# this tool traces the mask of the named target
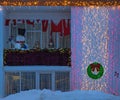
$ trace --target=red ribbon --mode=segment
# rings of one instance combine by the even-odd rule
[[[94,72],[96,67],[97,72],[98,70],[99,72],[100,68],[101,65],[97,63],[98,64],[90,64],[92,72],[93,70]]]

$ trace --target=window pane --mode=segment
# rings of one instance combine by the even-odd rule
[[[17,27],[20,28],[26,29],[25,28],[25,24],[21,23],[17,23]]]
[[[52,86],[51,81],[52,79],[51,74],[40,74],[40,89],[52,89],[51,84]]]
[[[42,32],[42,48],[45,49],[43,48],[48,48],[49,40],[49,33],[47,32]]]
[[[39,23],[40,24],[34,23],[34,25],[30,24],[26,24],[27,27],[26,27],[28,31],[32,31],[41,30],[41,24]]]
[[[55,77],[55,90],[68,91],[70,90],[70,81],[69,72],[56,72]]]
[[[22,72],[21,75],[21,91],[32,89],[35,89],[35,83],[36,85],[35,80],[35,72]]]
[[[26,43],[28,44],[28,48],[31,49],[33,49],[37,41],[39,44],[39,48],[40,46],[40,34],[42,33],[38,32],[26,32]]]
[[[6,95],[12,94],[16,93],[20,91],[20,79],[19,72],[6,72],[5,74],[6,88]]]

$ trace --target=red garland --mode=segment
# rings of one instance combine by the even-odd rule
[[[30,25],[30,24],[34,26],[34,21],[26,20],[26,23]]]
[[[51,34],[52,36],[52,32],[60,32],[61,37],[62,35],[62,20],[56,25],[51,19]]]
[[[8,26],[10,22],[10,19],[6,19],[5,24],[5,26]]]
[[[63,23],[64,33],[63,31],[64,35],[65,36],[66,36],[70,34],[70,19],[64,20],[66,19],[63,19]],[[66,21],[67,21],[67,22],[66,23]]]
[[[42,20],[42,31],[45,32],[47,31],[48,25],[48,20]]]
[[[63,36],[63,33],[65,37],[66,36],[70,34],[70,19],[65,20],[67,19],[64,19],[60,20],[61,21],[57,24],[55,24],[51,19],[51,35],[52,37],[52,33],[55,32],[60,32],[60,36]],[[45,32],[47,31],[48,27],[48,20],[42,20],[42,31]],[[25,22],[25,20],[24,19],[20,20],[22,19],[18,19],[16,22],[16,19],[14,19],[12,20],[14,25],[16,25],[16,24],[18,21],[24,24]],[[30,21],[28,18],[26,21],[27,24],[35,26],[34,25],[34,21]],[[10,21],[10,19],[6,19],[5,24],[7,27],[9,25]],[[40,21],[40,19],[35,20],[37,21],[38,24]]]

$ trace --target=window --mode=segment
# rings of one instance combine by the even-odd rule
[[[67,72],[49,72],[45,71],[47,72],[7,72],[5,73],[6,95],[17,93],[21,91],[24,91],[32,89],[42,89],[40,90],[45,89],[56,90],[65,91],[69,91],[70,89],[70,73],[66,71]]]
[[[36,83],[35,78],[35,72],[6,72],[5,74],[6,88],[6,95],[17,93],[21,91],[32,89],[35,89],[35,83],[36,85],[35,81]]]
[[[15,93],[20,92],[20,79],[19,72],[8,72],[5,74],[6,86],[6,95],[10,94],[14,94]]]
[[[10,26],[10,34],[8,35],[12,36],[14,41],[16,41],[16,37],[18,33],[18,28],[24,28],[26,30],[25,35],[25,40],[29,48],[29,49],[33,49],[36,45],[36,42],[39,47],[40,48],[44,49],[45,48],[49,48],[49,46],[51,39],[51,35],[50,37],[51,31],[51,25],[49,21],[48,26],[48,27],[46,32],[43,32],[42,29],[42,24],[41,22],[39,23],[34,23],[34,25],[29,24],[25,23],[16,23],[16,25],[13,24],[15,23],[11,23]],[[54,44],[53,48],[70,48],[70,34],[66,36],[60,36],[60,33],[58,32],[54,32],[53,31],[52,36],[53,46]],[[14,45],[9,44],[12,45],[9,47],[14,48]]]
[[[36,83],[35,79],[36,77],[35,76],[35,72],[21,72],[21,91],[32,89],[35,89],[35,83],[36,85],[35,81]]]
[[[43,73],[45,74],[40,74],[40,89],[52,89],[52,78],[51,74],[49,74],[45,73],[47,74]]]
[[[70,81],[69,76],[69,72],[56,72],[55,75],[55,90],[68,91],[71,89],[69,88],[70,86],[69,87],[70,83],[69,85]]]

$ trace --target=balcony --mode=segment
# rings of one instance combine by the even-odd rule
[[[23,66],[27,65],[25,66],[31,65],[31,66],[35,65],[39,65],[54,66],[71,66],[71,56],[70,58],[71,54],[70,49],[39,49],[23,50],[5,49],[4,52],[4,66],[21,66],[25,65]]]

